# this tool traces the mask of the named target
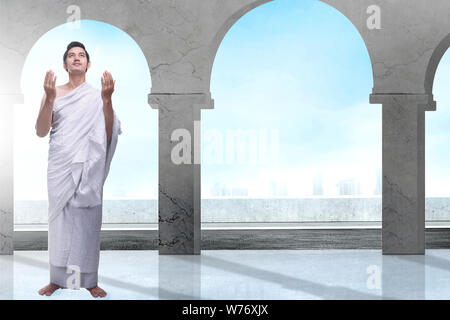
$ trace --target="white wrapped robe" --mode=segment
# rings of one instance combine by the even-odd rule
[[[58,267],[65,267],[71,265],[77,265],[82,273],[95,275],[95,280],[87,280],[86,286],[95,282],[98,268],[100,244],[100,233],[102,214],[103,188],[118,141],[118,135],[122,133],[120,122],[114,111],[112,135],[111,142],[107,144],[107,139],[101,92],[85,82],[69,93],[55,100],[53,111],[52,129],[50,133],[50,140],[47,177],[49,206],[49,223],[48,246],[51,270],[51,278],[62,278],[52,273]],[[56,283],[64,287],[65,283]]]

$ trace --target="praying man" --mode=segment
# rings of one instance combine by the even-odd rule
[[[86,288],[93,297],[106,297],[106,292],[98,286],[98,272],[100,249],[100,234],[102,219],[103,188],[117,144],[118,136],[122,133],[120,123],[112,106],[112,94],[114,90],[115,81],[107,70],[101,78],[101,91],[86,83],[86,74],[91,64],[88,52],[81,42],[70,42],[63,57],[63,67],[68,72],[69,80],[65,85],[56,86],[56,77],[50,69],[46,74],[44,84],[44,94],[36,124],[36,134],[40,137],[45,137],[50,130],[47,177],[49,206],[48,235],[48,246],[50,270],[50,283],[37,292],[41,295],[51,296],[55,290],[67,288],[73,289]]]

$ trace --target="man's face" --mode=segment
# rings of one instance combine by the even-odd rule
[[[84,49],[80,47],[72,47],[68,52],[68,53],[64,66],[64,68],[68,70],[69,74],[71,73],[78,74],[85,73],[86,71],[90,66],[90,61],[88,64],[86,53]]]

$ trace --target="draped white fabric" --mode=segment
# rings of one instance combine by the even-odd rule
[[[114,111],[112,138],[108,145],[106,132],[102,98],[99,90],[85,82],[69,93],[56,99],[54,104],[52,125],[50,136],[47,177],[49,208],[49,222],[53,221],[62,211],[69,200],[74,207],[92,207],[102,204],[103,196],[103,186],[109,172],[111,162],[117,145],[118,137],[122,132],[120,121]]]

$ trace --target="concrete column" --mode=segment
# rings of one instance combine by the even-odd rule
[[[149,103],[153,109],[159,109],[159,164],[158,168],[159,182],[158,207],[159,223],[159,254],[200,254],[201,228],[201,196],[200,143],[201,139],[200,124],[201,108],[211,108],[213,102],[208,95],[202,94],[149,94]]]
[[[429,95],[413,94],[375,94],[370,96],[370,103],[382,103],[382,237],[382,254],[425,254],[425,249],[425,130],[425,110],[433,110],[435,105]]]
[[[0,254],[7,255],[13,255],[13,249],[14,217],[13,215],[14,202],[13,165],[13,106],[17,103],[23,103],[23,95],[19,94],[0,94],[0,183],[1,187],[0,198]]]

